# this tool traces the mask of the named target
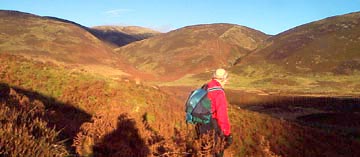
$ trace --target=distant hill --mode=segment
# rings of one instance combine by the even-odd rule
[[[138,26],[96,26],[92,28],[94,29],[108,31],[116,31],[121,32],[126,34],[135,36],[141,38],[146,38],[158,35],[163,33],[151,29]]]
[[[224,67],[233,65],[237,59],[242,57],[258,47],[259,44],[269,37],[269,36],[259,31],[242,26],[230,24],[206,24],[202,25],[189,26],[163,34],[148,39],[133,43],[117,49],[115,51],[125,58],[135,66],[139,70],[159,76],[163,78],[175,79],[183,76],[187,74],[203,72],[218,67]]]
[[[34,58],[38,58],[63,62],[68,63],[95,64],[113,64],[116,57],[110,48],[106,46],[103,42],[81,27],[74,24],[46,17],[42,17],[26,13],[15,11],[8,11],[2,10],[0,13],[0,53],[20,54],[26,56]]]
[[[101,39],[111,44],[118,46],[122,46],[128,44],[132,42],[141,40],[161,34],[162,33],[147,28],[136,26],[95,26],[97,27],[90,28],[91,32]]]
[[[336,74],[350,74],[354,71],[360,71],[360,12],[338,16],[331,17],[299,26],[269,38],[267,42],[263,48],[251,54],[245,59],[239,62],[238,64],[249,64],[253,65],[265,61],[264,65],[267,66],[266,63],[278,65],[282,68],[286,69],[286,71],[294,73],[305,73],[312,72],[316,73],[321,72],[330,72]]]
[[[273,36],[267,40],[256,50],[245,57],[237,61],[236,65],[230,68],[234,78],[232,83],[236,88],[259,89],[267,91],[270,93],[292,93],[316,95],[358,95],[360,92],[360,33],[360,12],[356,12],[348,14],[326,18],[321,20],[302,25]]]

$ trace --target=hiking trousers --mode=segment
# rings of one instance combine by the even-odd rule
[[[210,131],[215,131],[214,139],[215,143],[220,142],[223,137],[224,139],[224,135],[219,127],[216,119],[211,119],[210,123],[206,124],[196,124],[195,128],[196,130],[197,137],[199,138],[204,134],[210,133]],[[212,155],[215,157],[222,157],[224,153],[224,150],[223,150],[220,152]]]

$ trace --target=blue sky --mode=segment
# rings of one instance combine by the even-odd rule
[[[150,28],[160,31],[165,32],[186,26],[199,24],[220,23],[229,23],[241,25],[256,29],[265,33],[274,35],[300,25],[332,16],[337,15],[360,11],[360,0],[175,0],[76,0],[11,0],[0,0],[0,10],[14,10],[31,13],[42,16],[52,16],[69,20],[89,27],[103,25],[132,25]]]

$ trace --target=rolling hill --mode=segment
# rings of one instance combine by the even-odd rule
[[[168,87],[150,86],[145,82],[139,82],[127,79],[115,80],[112,76],[94,75],[85,70],[75,72],[70,65],[75,64],[113,67],[107,73],[115,73],[116,68],[135,72],[139,70],[166,80],[176,79],[188,75],[195,77],[186,77],[198,81],[208,79],[211,75],[210,70],[217,67],[226,67],[230,69],[231,75],[229,87],[239,89],[247,89],[294,90],[312,93],[341,91],[346,89],[348,93],[357,94],[360,80],[357,67],[358,55],[358,33],[359,14],[355,13],[326,19],[301,26],[272,37],[260,32],[243,26],[228,24],[215,24],[190,26],[132,43],[117,49],[115,53],[85,28],[69,21],[12,11],[0,11],[0,137],[0,153],[10,156],[29,156],[39,153],[47,154],[51,156],[130,156],[135,154],[139,156],[198,155],[210,152],[201,148],[201,139],[195,141],[193,125],[184,124],[184,102],[191,89],[178,82],[182,87]],[[228,110],[235,142],[224,152],[229,156],[360,156],[358,133],[350,137],[344,136],[328,128],[324,130],[279,118],[243,109],[243,101],[247,105],[266,104],[266,101],[240,93],[226,91],[231,98]],[[329,103],[330,99],[308,103],[306,98],[303,103],[316,108],[322,106],[336,111],[342,108],[347,111],[336,116],[353,115],[358,119],[358,105],[346,106],[342,104],[336,105]],[[291,97],[285,100],[268,102],[267,108],[278,105],[271,113],[281,114],[281,108],[291,115],[295,111],[304,113],[299,106],[293,105],[295,98]],[[325,118],[330,115],[318,115],[326,124],[341,123],[339,119]],[[314,116],[304,115],[303,122],[320,120]],[[104,69],[91,67],[92,70],[103,73]],[[136,73],[138,77],[145,79],[142,74]],[[313,54],[320,55],[315,61]],[[346,116],[345,120],[353,119]],[[303,63],[314,63],[309,65]]]
[[[103,44],[103,42],[84,29],[73,24],[35,15],[13,11],[0,11],[0,47],[1,53],[19,54],[34,58],[40,58],[46,60],[53,60],[61,62],[70,63],[93,64],[113,64],[116,57],[110,48]]]
[[[113,48],[97,37],[91,29],[71,21],[54,17],[43,16],[43,17],[27,13],[16,11],[0,10],[0,53],[13,54],[45,62],[49,61],[56,64],[63,64],[73,69],[86,71],[118,78],[121,77],[130,77],[134,74],[144,76],[131,66],[127,61],[122,59],[118,54],[114,53]],[[125,39],[124,36],[119,36],[118,39]]]
[[[233,65],[237,59],[242,57],[258,47],[259,44],[269,37],[269,36],[259,31],[242,26],[230,24],[207,24],[201,25],[190,26],[179,29],[144,40],[127,45],[117,49],[115,51],[130,62],[136,69],[143,71],[168,80],[177,79],[187,74],[192,74],[211,70],[216,67],[228,67]]]
[[[123,46],[133,42],[145,39],[161,34],[162,33],[147,28],[136,26],[98,26],[90,28],[90,31],[99,38],[108,43],[118,46]]]
[[[317,94],[324,95],[356,95],[360,93],[359,75],[360,67],[360,13],[357,12],[348,14],[331,17],[316,21],[293,28],[277,35],[271,37],[256,50],[237,62],[235,66],[231,67],[230,70],[235,78],[232,83],[234,88],[252,89],[285,94],[289,93],[308,94],[313,95]]]
[[[237,64],[257,64],[264,61],[270,64],[275,64],[285,69],[289,72],[296,73],[319,73],[328,72],[336,74],[351,74],[356,71],[360,71],[360,12],[331,17],[299,26],[269,38],[263,49],[260,49],[246,57],[246,59],[242,60],[245,63],[240,62]]]

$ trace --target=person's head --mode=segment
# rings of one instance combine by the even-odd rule
[[[216,79],[223,87],[227,82],[228,78],[228,74],[226,70],[221,68],[217,69],[216,70],[213,74],[213,77],[211,78]]]

